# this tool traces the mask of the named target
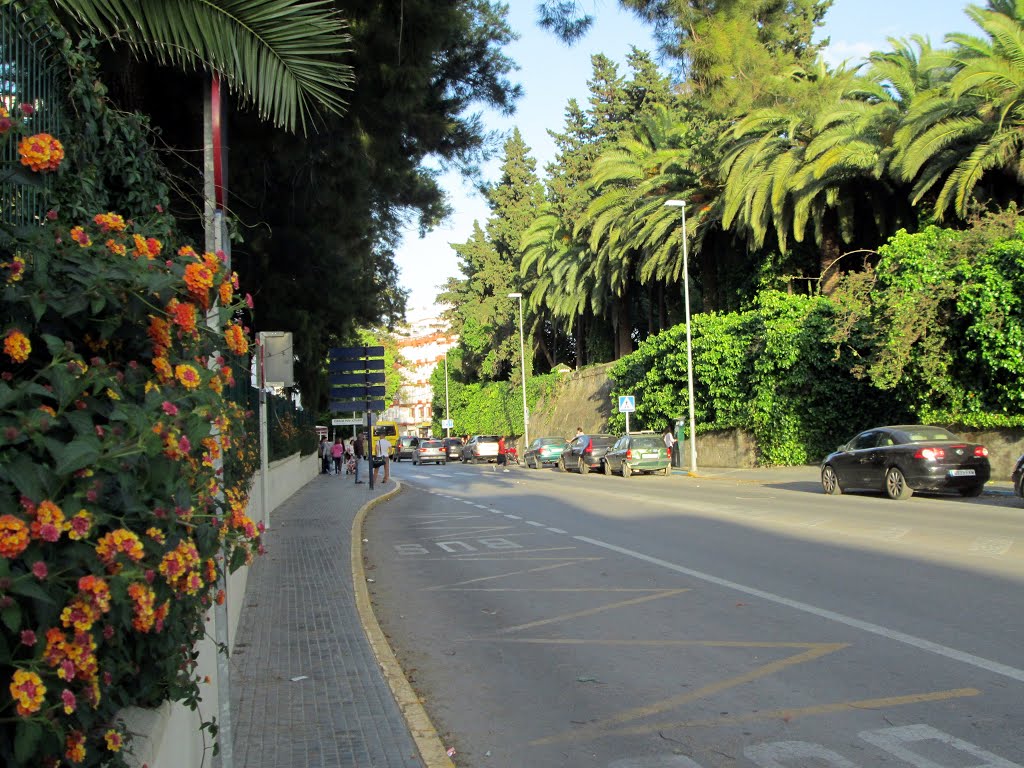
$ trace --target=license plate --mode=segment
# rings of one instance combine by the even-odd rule
[[[976,475],[975,469],[957,469],[949,471],[949,476],[956,477],[972,477]]]
[[[645,454],[642,454],[641,457],[643,459],[655,459],[659,458],[659,454],[657,453],[649,453]]]

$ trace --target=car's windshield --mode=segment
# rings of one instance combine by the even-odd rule
[[[441,441],[437,440],[421,440],[419,444],[419,448],[438,448],[442,447]]]
[[[488,442],[498,442],[499,438],[496,436],[477,436],[477,443]]]
[[[541,438],[536,441],[535,445],[539,446],[554,445],[560,445],[564,444],[565,440],[561,438]]]

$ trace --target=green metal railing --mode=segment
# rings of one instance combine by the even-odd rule
[[[22,119],[21,104],[29,104],[33,114],[24,118],[30,133],[48,133],[59,138],[61,121],[59,70],[47,32],[33,14],[26,10],[22,3],[9,3],[0,8],[0,102],[12,119]],[[50,179],[48,175],[33,173],[21,165],[16,141],[8,140],[0,143],[0,219],[8,225],[25,226],[38,223],[46,213]]]

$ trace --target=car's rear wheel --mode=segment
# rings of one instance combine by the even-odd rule
[[[602,460],[602,466],[603,474],[607,476],[612,476],[612,470],[610,464],[607,460]]]
[[[842,489],[837,476],[834,470],[830,465],[826,465],[822,470],[821,475],[821,481],[824,492],[830,495],[838,495],[842,493]]]
[[[588,464],[581,458],[578,461],[578,470],[581,475],[587,474],[589,470]]]
[[[959,491],[960,495],[964,497],[978,497],[982,495],[984,485],[979,483],[974,485],[960,488]]]
[[[628,478],[631,476],[632,472],[631,468],[627,463],[623,462],[622,465],[622,474],[623,478]]]
[[[891,467],[887,472],[885,478],[885,489],[889,498],[896,500],[902,500],[910,498],[913,494],[913,489],[907,484],[905,476],[899,468],[895,467]]]

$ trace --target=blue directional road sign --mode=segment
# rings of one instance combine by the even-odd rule
[[[618,401],[618,411],[621,413],[630,413],[635,411],[635,397],[631,395],[626,395],[624,396],[619,396]]]
[[[333,348],[329,350],[328,357],[329,382],[331,386],[329,407],[332,412],[348,412],[381,411],[385,406],[383,398],[385,394],[384,353],[384,346]]]

